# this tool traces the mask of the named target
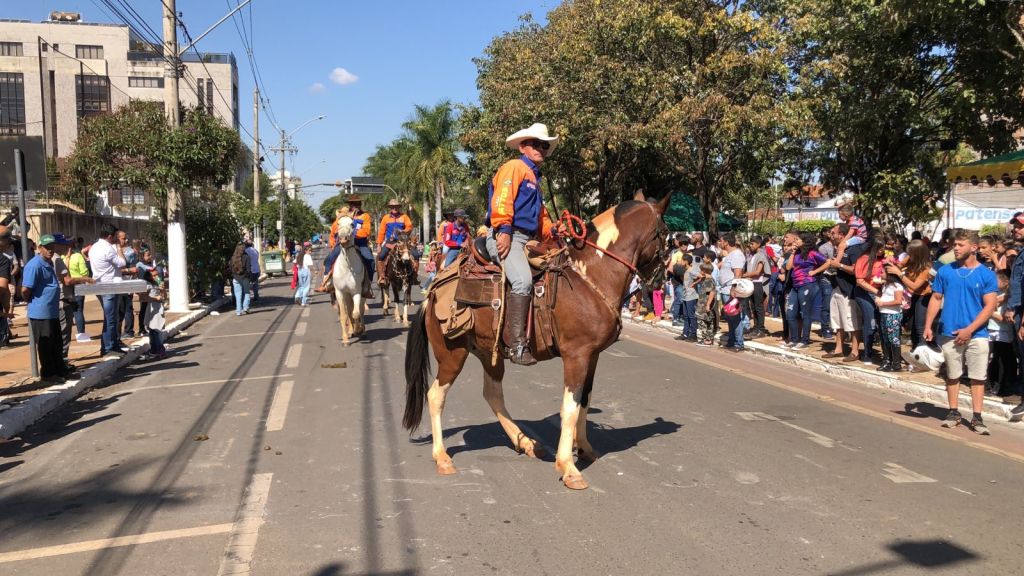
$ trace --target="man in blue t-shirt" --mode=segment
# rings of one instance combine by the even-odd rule
[[[983,435],[989,434],[980,413],[984,398],[984,385],[987,375],[989,344],[987,325],[996,307],[998,286],[995,274],[979,262],[976,255],[979,241],[978,233],[968,230],[958,230],[954,236],[954,261],[940,268],[932,284],[933,293],[928,307],[923,337],[927,342],[933,339],[932,326],[941,309],[941,334],[939,340],[945,360],[947,395],[949,403],[949,411],[942,425],[949,428],[959,425],[962,417],[958,409],[959,381],[965,370],[970,382],[973,416],[970,425],[973,430]]]
[[[52,261],[55,250],[56,240],[53,235],[48,234],[41,237],[38,246],[38,253],[26,265],[23,272],[22,297],[27,303],[27,313],[36,342],[40,375],[44,382],[59,383],[64,381],[63,377],[67,372],[62,353],[62,338],[59,320],[60,312],[61,287]]]

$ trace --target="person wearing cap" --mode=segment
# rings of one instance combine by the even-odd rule
[[[469,226],[466,222],[467,214],[465,210],[460,208],[454,211],[454,220],[445,223],[443,230],[442,241],[447,250],[443,267],[446,267],[456,259],[461,249],[467,244],[470,234]]]
[[[36,350],[39,361],[39,373],[44,382],[63,382],[63,377],[68,371],[62,357],[60,321],[61,286],[55,271],[53,262],[57,241],[53,235],[47,234],[41,237],[38,246],[38,253],[25,266],[23,278],[22,297],[28,303],[27,314],[36,342]]]
[[[59,318],[62,340],[62,358],[69,373],[72,369],[68,363],[68,356],[72,334],[72,328],[75,323],[76,310],[78,306],[74,286],[80,284],[89,284],[94,283],[93,278],[86,276],[76,276],[70,272],[69,257],[74,242],[60,233],[52,234],[55,242],[52,250],[57,254],[52,261],[56,275],[62,286],[61,303],[61,313]]]
[[[389,212],[382,217],[377,233],[377,243],[380,248],[378,259],[383,262],[386,258],[390,248],[389,244],[397,240],[401,233],[407,234],[411,233],[413,227],[411,221],[407,215],[401,213],[401,202],[396,199],[390,199],[387,205]]]
[[[1014,340],[1018,361],[1018,365],[1024,367],[1024,327],[1021,322],[1024,317],[1024,257],[1014,258],[1011,269],[1009,293],[1004,320],[1013,322],[1015,336]],[[1019,244],[1024,242],[1024,212],[1016,212],[1009,222],[1013,239]],[[1011,413],[1016,416],[1024,414],[1024,369],[1018,371],[1017,392],[1022,393],[1022,399],[1019,405],[1012,409]]]
[[[532,275],[525,251],[526,242],[535,238],[547,239],[551,236],[552,224],[543,202],[540,165],[554,150],[560,139],[556,136],[549,136],[547,125],[536,123],[527,128],[516,132],[506,139],[506,145],[520,153],[519,157],[506,162],[498,169],[489,187],[487,222],[492,230],[486,244],[491,255],[501,260],[505,274],[511,288],[506,304],[507,319],[513,341],[508,343],[511,362],[522,365],[531,365],[537,363],[529,349],[526,337],[526,328],[532,293]]]

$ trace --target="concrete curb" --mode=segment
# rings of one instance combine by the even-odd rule
[[[761,356],[802,369],[812,370],[866,385],[870,387],[895,391],[940,406],[946,406],[947,402],[945,386],[931,384],[903,379],[873,370],[849,365],[831,363],[814,357],[753,341],[745,341],[745,348],[756,355]],[[1002,418],[1012,422],[1019,421],[1020,417],[1012,415],[1010,411],[1014,407],[985,397],[982,413],[986,415]],[[655,324],[633,320],[628,313],[623,313],[623,319],[633,324],[644,325],[675,334],[681,333],[681,328],[671,326],[671,322],[662,320]],[[971,407],[969,394],[960,392],[960,407]],[[716,335],[717,341],[722,335]]]
[[[113,375],[121,368],[131,364],[150,351],[148,341],[141,345],[134,347],[121,358],[102,361],[83,371],[81,379],[49,387],[46,391],[23,402],[0,410],[0,439],[9,439],[15,436],[49,413],[101,383]],[[168,339],[176,335],[197,321],[229,302],[231,298],[225,297],[192,312],[170,324],[165,329]]]

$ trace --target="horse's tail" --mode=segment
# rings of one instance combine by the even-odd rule
[[[429,302],[425,301],[418,312],[408,333],[405,361],[405,371],[407,383],[406,390],[406,402],[402,425],[411,432],[417,428],[421,422],[428,389],[431,383],[430,377],[429,343],[426,327],[426,318],[429,307]]]

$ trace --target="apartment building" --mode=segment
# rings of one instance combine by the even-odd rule
[[[42,136],[47,158],[65,157],[74,149],[80,119],[114,110],[133,99],[163,101],[167,63],[161,54],[161,47],[145,42],[126,25],[83,22],[77,14],[54,13],[49,20],[41,22],[0,19],[0,135]],[[180,101],[186,107],[202,106],[237,130],[239,125],[238,75],[235,57],[229,53],[197,53],[190,51],[181,58],[186,70],[180,82]]]

